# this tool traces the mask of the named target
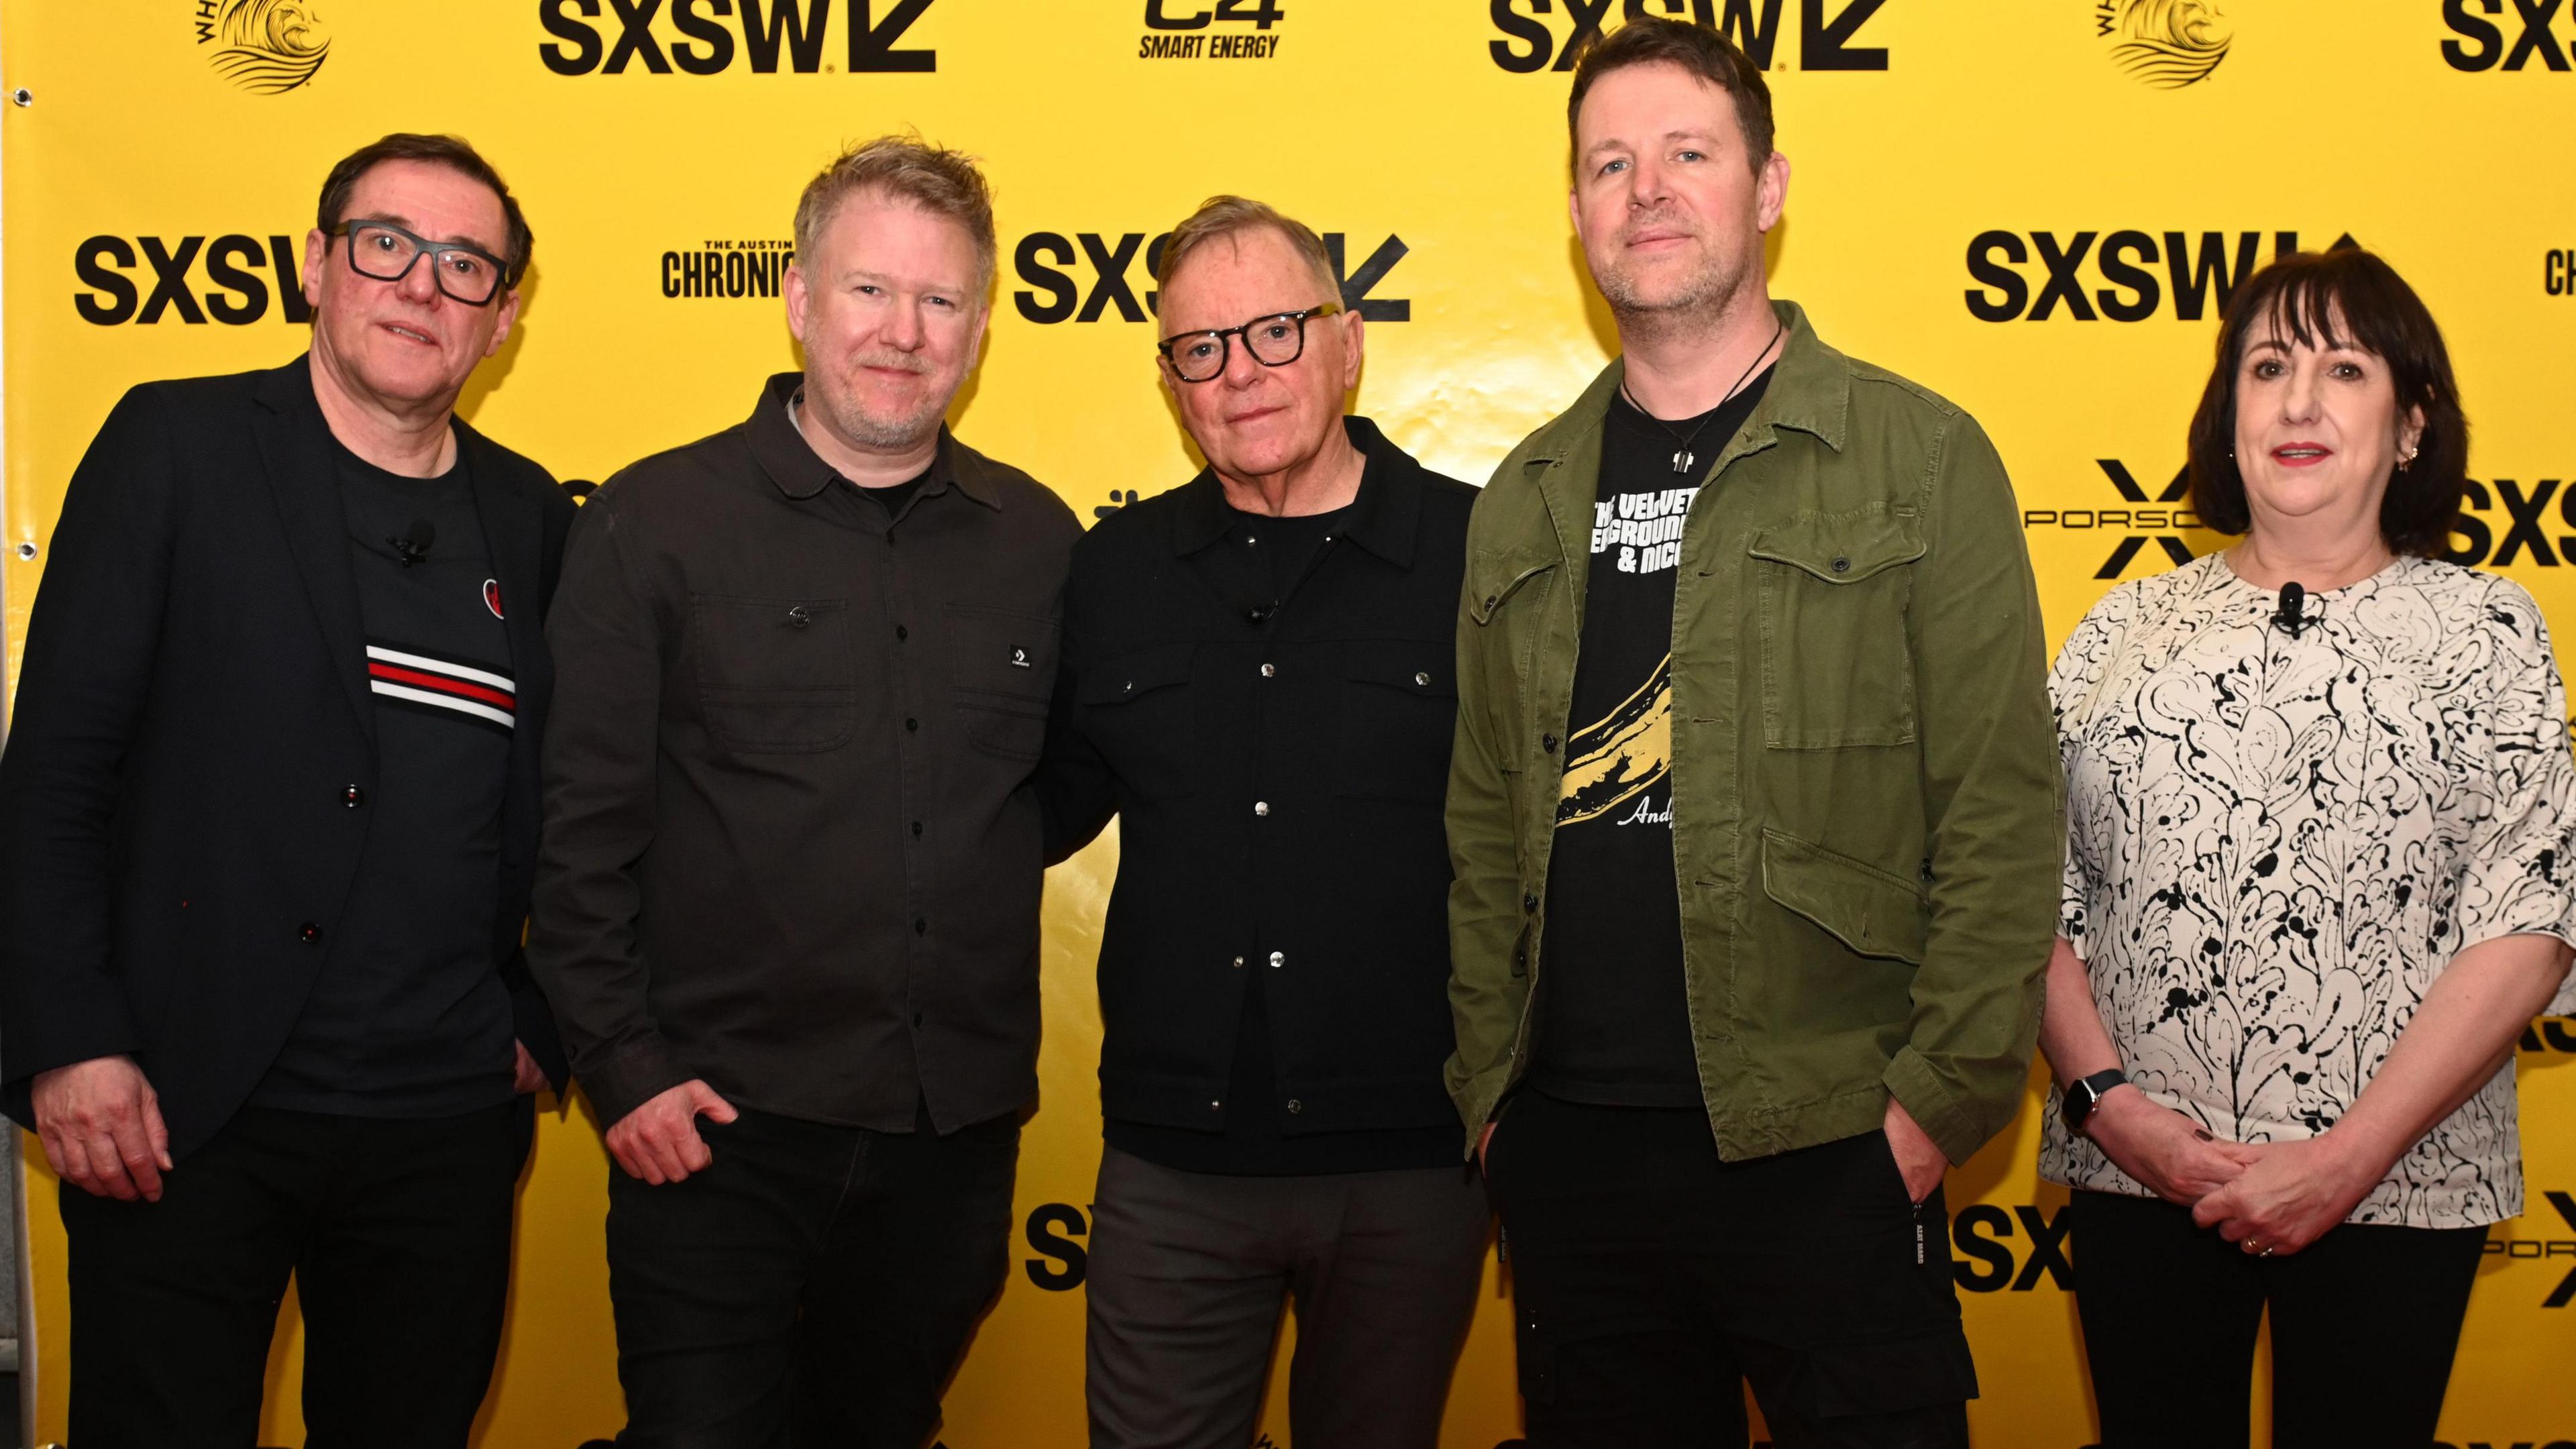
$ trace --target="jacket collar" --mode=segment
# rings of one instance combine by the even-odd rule
[[[773,375],[765,382],[754,412],[744,426],[756,461],[782,494],[795,501],[812,500],[841,477],[805,440],[788,408],[801,391],[804,374],[792,372]],[[1000,492],[982,466],[980,457],[958,443],[943,423],[932,464],[924,477],[920,496],[927,497],[946,491],[952,485],[967,497],[997,512],[1002,506]]]
[[[1422,465],[1365,417],[1344,417],[1345,434],[1366,459],[1360,485],[1341,535],[1399,569],[1410,565],[1418,532],[1422,493]],[[1184,557],[1222,539],[1237,518],[1212,468],[1204,469],[1179,491],[1173,529],[1173,552]]]
[[[1839,453],[1848,431],[1852,368],[1847,357],[1820,341],[1802,308],[1792,302],[1774,300],[1773,312],[1787,329],[1785,345],[1762,398],[1732,444],[1712,463],[1712,470],[1737,456],[1772,445],[1776,428],[1786,428],[1808,433]],[[1527,461],[1535,465],[1567,462],[1600,429],[1624,376],[1624,358],[1613,359],[1573,406],[1534,434]]]

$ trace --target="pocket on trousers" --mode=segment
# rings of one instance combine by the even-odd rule
[[[1819,1346],[1801,1353],[1789,1387],[1801,1410],[1819,1419],[1891,1414],[1958,1404],[1979,1396],[1972,1356],[1962,1327],[1954,1323],[1907,1336],[1868,1343]]]

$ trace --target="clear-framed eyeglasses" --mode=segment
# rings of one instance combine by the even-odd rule
[[[1338,303],[1327,303],[1299,311],[1266,315],[1235,328],[1183,333],[1161,340],[1157,349],[1181,381],[1200,384],[1220,377],[1226,368],[1231,339],[1240,338],[1247,353],[1262,366],[1281,367],[1296,362],[1302,354],[1307,321],[1344,311]]]
[[[432,259],[432,272],[439,290],[454,301],[472,306],[488,305],[500,289],[506,269],[503,261],[477,246],[456,242],[433,242],[392,223],[378,220],[355,220],[342,223],[335,232],[345,240],[351,266],[359,275],[386,282],[401,282],[425,254]]]

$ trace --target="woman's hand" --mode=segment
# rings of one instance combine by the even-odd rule
[[[2222,1236],[2250,1253],[2285,1256],[2300,1251],[2343,1221],[2383,1178],[2391,1163],[2371,1161],[2346,1147],[2329,1132],[2317,1138],[2251,1147],[2256,1160],[2231,1182],[2202,1198],[2194,1207],[2194,1219],[2200,1226],[2217,1228]]]
[[[2262,1149],[2214,1138],[2189,1117],[2159,1105],[2135,1087],[2122,1086],[2103,1096],[2086,1122],[2086,1133],[2123,1172],[2170,1202],[2191,1207],[2236,1180],[2259,1156]]]

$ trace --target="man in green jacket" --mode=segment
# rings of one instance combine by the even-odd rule
[[[1740,1380],[1750,1379],[1776,1443],[1801,1446],[1962,1446],[1975,1379],[1951,1280],[1939,1184],[2019,1108],[2058,898],[2062,820],[2041,619],[2008,479],[1977,423],[1943,398],[1826,347],[1797,307],[1768,298],[1762,236],[1779,220],[1788,180],[1761,71],[1712,28],[1640,18],[1590,46],[1572,82],[1573,219],[1624,350],[1575,405],[1505,458],[1474,511],[1460,629],[1459,720],[1448,808],[1457,1051],[1448,1082],[1486,1167],[1513,1254],[1522,1386],[1535,1448],[1745,1442]]]

